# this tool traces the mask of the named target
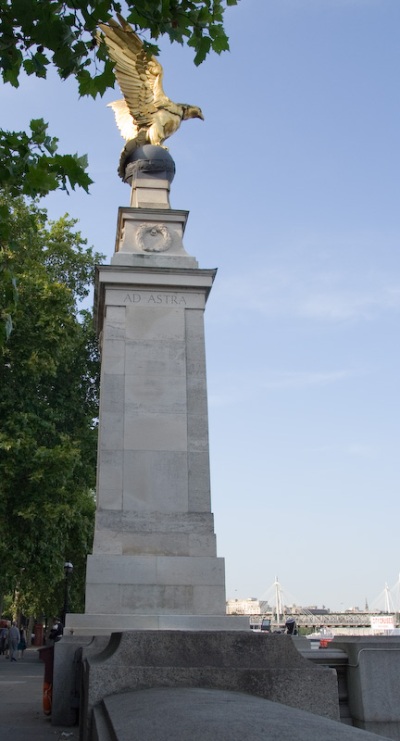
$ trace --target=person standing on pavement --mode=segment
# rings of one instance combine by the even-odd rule
[[[57,616],[54,620],[52,628],[49,634],[49,639],[54,642],[56,642],[60,640],[63,634],[63,627],[61,622],[59,618]]]
[[[14,620],[9,630],[8,640],[9,644],[9,652],[10,662],[17,661],[16,657],[18,645],[20,637],[20,632],[15,621]]]
[[[26,637],[24,628],[20,627],[20,636],[19,640],[18,647],[17,647],[20,653],[20,658],[23,658],[24,651],[26,650],[27,645],[26,641]]]
[[[7,646],[8,630],[5,626],[0,629],[0,655],[4,654],[5,656],[6,654]]]

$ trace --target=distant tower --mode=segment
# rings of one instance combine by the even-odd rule
[[[365,599],[365,612],[369,612],[369,608],[367,596]]]

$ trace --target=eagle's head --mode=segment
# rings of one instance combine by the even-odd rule
[[[183,111],[183,120],[186,120],[192,118],[198,118],[202,120],[204,120],[204,118],[203,114],[201,110],[198,106],[186,105],[182,105]]]

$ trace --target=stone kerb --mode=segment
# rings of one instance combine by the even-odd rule
[[[336,674],[334,670],[313,665],[298,652],[290,636],[282,635],[265,635],[243,632],[221,631],[210,632],[158,631],[134,631],[113,634],[107,647],[102,653],[84,657],[85,710],[84,715],[90,719],[92,709],[99,705],[105,697],[123,692],[159,687],[194,687],[242,692],[308,711],[335,720],[339,720],[339,706]]]

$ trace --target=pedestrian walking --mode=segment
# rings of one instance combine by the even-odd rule
[[[20,632],[15,621],[14,620],[9,630],[8,640],[9,644],[9,652],[10,662],[17,661],[16,655],[17,653],[18,645],[20,637]]]
[[[8,642],[8,628],[4,626],[0,628],[0,655],[6,655],[7,648]]]
[[[61,638],[63,634],[63,627],[61,622],[59,618],[55,617],[53,621],[53,625],[51,630],[49,634],[49,640],[53,642],[53,643],[58,642]]]

